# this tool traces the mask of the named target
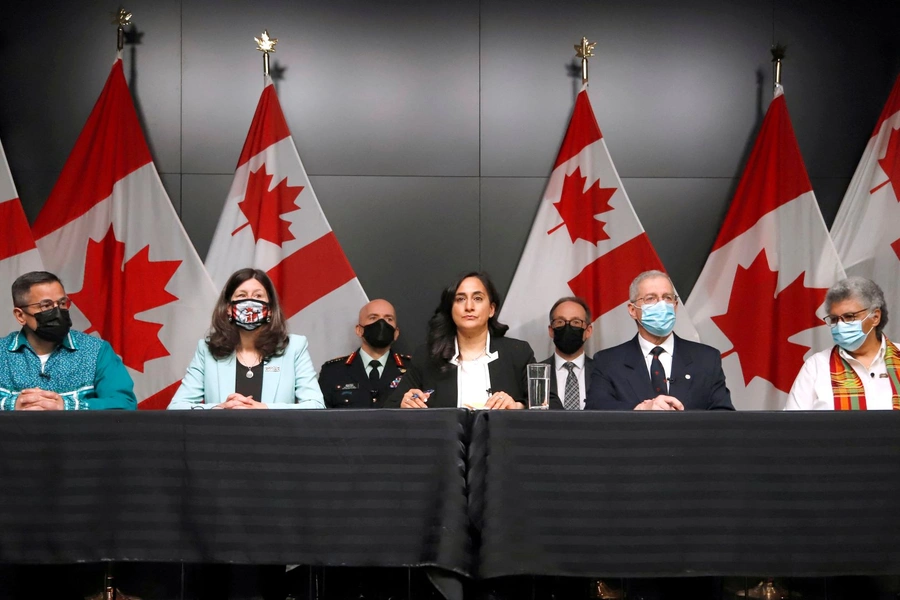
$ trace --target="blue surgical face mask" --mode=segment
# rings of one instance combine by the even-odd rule
[[[871,311],[867,316],[860,320],[847,323],[839,322],[831,330],[832,337],[834,342],[846,351],[852,352],[860,348],[874,327],[867,332],[864,332],[862,326],[863,321],[871,315]]]
[[[646,305],[641,308],[641,325],[651,334],[655,336],[662,337],[668,336],[673,330],[675,323],[675,305],[661,300],[656,303],[651,305]]]

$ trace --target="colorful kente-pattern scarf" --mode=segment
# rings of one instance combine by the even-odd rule
[[[839,354],[839,346],[835,345],[830,355],[830,368],[835,410],[867,410],[866,399],[863,383],[857,374],[844,358]],[[887,373],[892,389],[892,404],[893,410],[900,410],[900,396],[898,392],[900,388],[900,352],[894,344],[885,337],[885,352],[884,357]]]

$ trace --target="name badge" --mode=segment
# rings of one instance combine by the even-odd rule
[[[280,366],[276,365],[266,365],[264,371],[267,372],[280,372]]]

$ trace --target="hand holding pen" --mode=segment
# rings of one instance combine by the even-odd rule
[[[402,408],[428,408],[427,402],[429,397],[435,391],[431,389],[423,391],[418,389],[410,389],[403,396],[400,406]]]

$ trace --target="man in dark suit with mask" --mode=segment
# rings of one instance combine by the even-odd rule
[[[330,360],[321,367],[319,382],[327,408],[381,408],[386,397],[400,382],[408,367],[410,356],[397,354],[390,348],[401,332],[397,325],[394,307],[385,300],[376,298],[361,308],[355,330],[361,344],[360,348],[349,355]]]
[[[580,410],[584,408],[584,402],[590,386],[590,378],[593,360],[584,353],[584,345],[592,333],[591,313],[585,300],[578,297],[564,297],[556,301],[550,310],[548,332],[555,346],[554,354],[541,362],[550,365],[550,392],[549,409]]]
[[[669,277],[663,272],[654,270],[641,273],[630,285],[628,310],[638,329],[637,335],[631,340],[621,345],[598,352],[594,357],[590,392],[587,397],[585,408],[604,410],[734,410],[726,384],[719,351],[706,345],[682,339],[673,333],[679,300]]]

